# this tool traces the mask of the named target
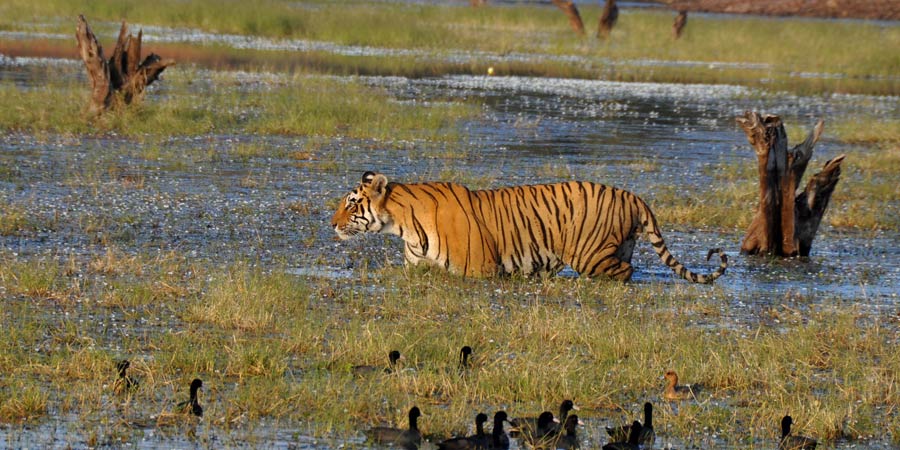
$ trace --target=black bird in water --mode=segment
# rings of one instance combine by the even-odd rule
[[[655,438],[655,434],[652,423],[652,405],[649,401],[644,404],[644,422],[642,425],[642,430],[639,436],[639,444],[648,448],[652,448]],[[606,430],[610,437],[612,442],[627,442],[630,435],[631,424],[614,427],[606,427]]]
[[[580,446],[577,436],[577,426],[582,425],[577,415],[569,415],[563,425],[563,427],[565,434],[559,436],[553,448],[566,450],[579,448]]]
[[[390,427],[374,427],[364,432],[368,439],[376,443],[388,445],[394,445],[407,450],[417,450],[422,441],[422,436],[417,424],[418,419],[421,415],[419,408],[413,405],[408,414],[409,424],[409,429],[401,429]]]
[[[543,448],[555,439],[556,435],[555,426],[558,425],[558,421],[551,412],[545,411],[539,415],[535,428],[528,426],[521,429],[521,438],[532,447],[537,448]]]
[[[114,384],[114,392],[119,394],[136,390],[139,384],[137,380],[126,374],[127,370],[130,366],[130,362],[127,360],[121,360],[117,365],[118,377]]]
[[[639,421],[635,421],[631,424],[628,441],[626,442],[610,442],[602,447],[603,450],[637,450],[641,448],[639,441],[642,427]]]
[[[552,422],[549,426],[549,432],[553,434],[558,434],[570,411],[578,409],[572,400],[566,399],[560,404],[558,420]],[[524,418],[514,418],[510,423],[517,430],[512,434],[523,433],[529,433],[534,434],[534,431],[537,430],[540,417],[526,417]],[[549,415],[552,417],[552,413]]]
[[[473,351],[470,346],[463,346],[461,349],[460,354],[458,368],[461,373],[466,373],[469,367],[468,360],[471,355]]]
[[[189,400],[181,402],[176,406],[185,414],[192,414],[198,417],[203,417],[203,409],[198,400],[198,391],[202,386],[202,380],[198,379],[194,379],[190,386],[190,395]]]
[[[486,449],[490,444],[490,437],[484,433],[484,423],[488,421],[488,416],[483,413],[479,413],[476,417],[476,433],[468,437],[459,437],[448,439],[437,444],[438,449],[443,450],[465,450]]]
[[[504,411],[498,411],[494,417],[494,424],[489,445],[485,448],[488,450],[508,450],[510,445],[510,441],[508,436],[503,429],[503,422],[509,422],[507,413]]]
[[[353,366],[351,370],[354,374],[362,376],[369,375],[379,372],[388,373],[393,373],[397,370],[396,367],[397,363],[401,358],[401,353],[397,350],[391,350],[389,353],[389,363],[388,367],[383,367],[368,365],[361,365]]]
[[[811,438],[805,436],[793,435],[791,433],[792,418],[789,414],[783,417],[781,422],[782,430],[782,436],[779,442],[778,450],[811,450],[815,449],[817,445],[817,441]]]

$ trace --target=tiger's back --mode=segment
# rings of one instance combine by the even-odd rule
[[[388,183],[384,175],[367,172],[358,188],[346,195],[331,222],[341,238],[360,232],[378,232],[395,234],[405,240],[405,259],[414,264],[424,261],[444,267],[452,272],[469,276],[521,273],[527,275],[539,273],[556,273],[568,265],[581,275],[592,276],[605,275],[618,280],[629,280],[634,270],[630,263],[637,236],[645,231],[660,258],[680,276],[692,282],[709,283],[723,274],[728,260],[718,249],[710,251],[708,257],[717,252],[721,254],[722,262],[718,270],[708,275],[694,274],[678,262],[667,249],[652,212],[640,198],[628,191],[591,182],[568,182],[473,191],[455,183]]]
[[[645,206],[641,200],[630,192],[596,183],[571,181],[562,183],[522,186],[473,192],[481,201],[480,213],[498,245],[499,259],[504,272],[529,274],[545,272],[556,273],[567,265],[580,274],[590,276],[604,274],[616,279],[628,280],[632,273],[630,262],[637,233],[641,230],[640,211]]]

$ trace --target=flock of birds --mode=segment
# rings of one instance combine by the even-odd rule
[[[567,450],[581,447],[577,435],[577,427],[582,424],[577,415],[569,413],[578,409],[572,400],[566,399],[560,405],[558,418],[551,411],[544,411],[536,417],[524,417],[510,418],[505,410],[498,411],[494,414],[492,431],[487,433],[484,426],[488,421],[488,414],[478,413],[475,417],[475,434],[447,439],[437,444],[437,448],[443,450],[508,450],[510,446],[510,437],[519,438],[528,448],[552,450],[557,449]],[[603,446],[603,450],[625,450],[652,449],[656,437],[653,425],[653,404],[647,401],[644,405],[644,421],[605,428],[611,440]],[[374,443],[392,446],[406,450],[418,450],[424,439],[418,427],[418,420],[422,413],[416,405],[408,411],[408,428],[374,427],[364,432],[368,440]],[[781,422],[782,433],[778,446],[778,450],[811,450],[816,448],[817,442],[811,438],[792,434],[791,429],[793,421],[791,415],[785,415]],[[677,372],[670,370],[665,373],[666,386],[662,398],[672,401],[693,399],[699,390],[698,385],[679,385]],[[202,387],[202,381],[194,378],[189,387],[189,399],[178,404],[177,411],[184,414],[203,417],[203,408],[199,403],[198,392]],[[393,373],[402,357],[399,351],[393,349],[389,354],[389,366],[385,367],[365,365],[353,366],[350,371],[359,376],[378,372]],[[124,360],[117,364],[118,376],[114,388],[117,393],[131,391],[138,387],[138,381],[126,373],[131,362]],[[458,368],[462,372],[467,371],[472,349],[468,345],[461,348]],[[509,434],[504,428],[504,424],[510,425]]]

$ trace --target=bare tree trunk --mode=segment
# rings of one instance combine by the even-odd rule
[[[83,15],[79,15],[76,36],[79,52],[91,80],[92,92],[89,106],[91,113],[98,114],[120,103],[128,104],[140,100],[146,87],[153,83],[166,68],[176,62],[171,59],[164,60],[157,55],[152,53],[139,63],[141,54],[142,29],[136,38],[128,32],[127,25],[123,20],[113,54],[108,61],[104,59],[102,47],[101,47]]]
[[[814,147],[824,129],[824,122],[820,120],[804,142],[789,150],[787,138],[782,121],[778,116],[770,115],[761,116],[757,113],[748,111],[744,116],[737,118],[758,158],[759,190],[759,206],[742,244],[741,251],[746,254],[769,254],[779,256],[808,256],[811,249],[811,244],[840,175],[840,164],[844,158],[843,154],[827,162],[824,169],[811,178],[804,191],[797,193],[797,188],[812,155]]]
[[[615,0],[607,0],[599,18],[597,37],[604,39],[608,37],[617,20],[619,12]]]
[[[680,10],[673,23],[673,39],[679,39],[687,22],[687,10]]]
[[[569,0],[552,0],[552,3],[562,10],[566,15],[573,30],[580,35],[584,35],[585,33],[583,23],[578,10],[573,1]]]
[[[745,14],[756,14],[778,16],[793,16],[895,20],[900,20],[900,3],[896,0],[655,0],[677,10],[686,10],[694,12],[711,12]]]

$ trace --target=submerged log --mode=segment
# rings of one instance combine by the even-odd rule
[[[601,13],[599,20],[597,37],[604,39],[608,37],[617,20],[619,12],[618,7],[615,2],[615,0],[606,0],[605,5]]]
[[[580,35],[584,35],[585,33],[582,19],[578,10],[573,1],[569,0],[552,0],[552,3],[562,10],[566,15],[573,30]]]
[[[168,66],[175,64],[173,59],[164,59],[152,53],[139,63],[141,54],[142,29],[136,38],[128,32],[127,24],[123,20],[113,53],[109,60],[104,59],[102,47],[101,47],[83,15],[79,15],[76,36],[80,56],[84,63],[90,79],[92,90],[89,108],[93,114],[99,114],[108,109],[121,104],[127,105],[140,100],[146,87],[153,83]]]
[[[841,155],[827,162],[823,170],[812,177],[802,192],[796,192],[813,152],[814,147],[824,129],[824,122],[820,119],[805,141],[789,150],[786,133],[781,119],[774,115],[762,115],[748,111],[736,120],[743,129],[758,158],[759,192],[759,205],[753,220],[742,243],[741,250],[743,254],[764,254],[787,257],[809,255],[812,243],[840,175],[840,165],[846,155]]]

